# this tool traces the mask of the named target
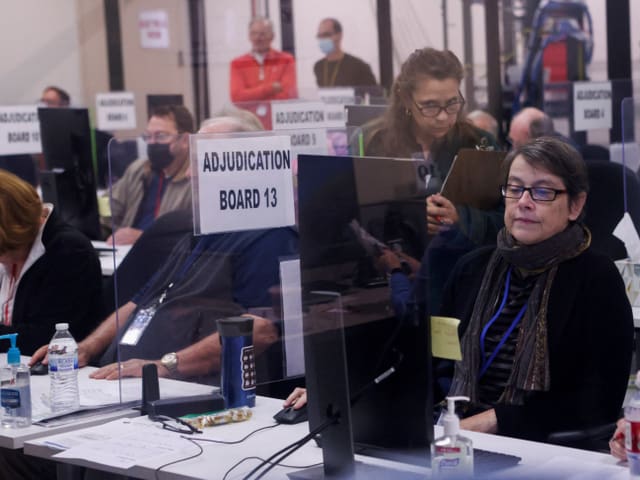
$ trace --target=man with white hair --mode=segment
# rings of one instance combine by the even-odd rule
[[[236,58],[232,61],[230,71],[230,93],[232,102],[244,102],[296,98],[297,94],[295,64],[294,57],[288,53],[276,50],[270,47],[274,37],[273,24],[269,19],[262,17],[256,17],[249,23],[249,38],[252,45],[251,52]]]

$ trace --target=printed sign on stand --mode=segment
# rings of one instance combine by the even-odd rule
[[[321,102],[311,102],[287,101],[279,102],[275,101],[271,103],[272,125],[272,130],[281,130],[323,128],[327,126],[327,120],[325,104]]]
[[[574,115],[574,131],[584,131],[596,129],[610,129],[612,125],[612,89],[611,82],[574,82],[573,87]]]
[[[295,212],[293,188],[291,141],[289,135],[275,136],[264,136],[245,138],[206,138],[201,135],[191,136],[192,168],[197,173],[192,176],[196,217],[197,231],[203,234],[251,229],[272,228],[295,225]]]
[[[339,105],[356,104],[356,99],[355,88],[351,87],[341,87],[337,88],[322,88],[318,89],[318,96],[324,103],[331,104],[341,104]]]
[[[33,105],[27,105],[23,106],[4,106],[0,107],[0,155],[28,154],[41,153],[42,151],[40,136],[40,126],[38,116],[37,106]]]
[[[131,92],[112,92],[110,93],[99,93],[96,95],[97,119],[97,128],[101,130],[113,131],[118,130],[126,130],[136,128],[136,118],[134,94]]]

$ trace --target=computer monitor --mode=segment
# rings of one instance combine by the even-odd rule
[[[44,201],[53,203],[64,221],[74,226],[92,239],[100,239],[100,228],[96,192],[96,179],[94,175],[91,135],[88,110],[83,108],[39,108],[38,113],[39,117],[42,148],[47,170],[41,173],[40,182]]]
[[[426,279],[416,279],[407,315],[398,315],[391,307],[389,286],[385,283],[363,282],[358,268],[331,268],[340,264],[361,265],[366,258],[374,268],[380,251],[369,247],[401,249],[419,261],[426,245],[425,205],[415,162],[380,158],[334,157],[300,155],[298,177],[300,245],[302,289],[313,301],[306,303],[304,315],[305,365],[308,393],[310,426],[312,430],[326,421],[328,412],[338,410],[342,421],[323,432],[324,470],[347,473],[354,451],[426,465],[428,461],[428,449],[433,437],[430,330],[427,309]],[[320,277],[327,285],[336,284],[343,287],[340,291],[320,292],[314,289]],[[391,368],[394,372],[382,382],[371,385],[374,379]],[[367,233],[354,234],[353,220]],[[324,232],[321,236],[309,233]]]

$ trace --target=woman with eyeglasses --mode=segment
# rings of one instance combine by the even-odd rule
[[[464,70],[458,58],[451,51],[425,48],[413,52],[403,64],[392,88],[389,107],[384,115],[364,126],[364,155],[406,158],[414,158],[423,163],[426,186],[426,220],[428,234],[432,236],[421,263],[428,270],[431,281],[429,285],[430,309],[433,314],[438,313],[442,288],[455,262],[463,255],[480,245],[495,244],[496,234],[503,225],[503,207],[498,197],[494,209],[480,210],[467,205],[456,205],[439,193],[458,151],[463,148],[495,148],[495,141],[490,134],[475,127],[467,121],[464,112],[465,101],[460,91]],[[388,255],[384,260],[389,274],[399,270],[395,266],[400,260]],[[411,291],[412,287],[406,277],[395,275],[404,286],[393,290]],[[404,303],[402,299],[393,303]]]
[[[460,90],[461,82],[464,76],[464,69],[460,61],[451,51],[423,48],[413,52],[403,64],[401,70],[392,87],[389,106],[384,115],[364,127],[365,133],[364,152],[366,156],[381,156],[403,158],[414,158],[425,162],[427,178],[428,212],[428,229],[430,234],[436,234],[457,225],[477,244],[494,237],[501,224],[500,213],[487,214],[466,206],[455,205],[438,193],[457,153],[462,148],[495,147],[495,141],[490,134],[475,127],[467,121],[463,111],[465,102]]]
[[[541,137],[509,153],[505,160],[505,180],[501,191],[505,201],[504,227],[498,234],[496,247],[479,249],[463,257],[450,277],[443,299],[442,314],[461,319],[462,360],[456,363],[449,395],[465,395],[471,398],[460,428],[542,441],[552,432],[584,429],[613,422],[618,418],[628,382],[633,343],[633,318],[622,279],[612,261],[590,248],[591,234],[582,222],[588,187],[586,169],[580,153],[557,138]]]
[[[0,334],[18,333],[18,345],[23,355],[30,355],[39,347],[47,342],[55,332],[55,324],[62,322],[69,323],[72,335],[79,341],[94,328],[102,315],[102,282],[100,265],[97,255],[88,239],[78,231],[62,221],[52,204],[43,204],[32,186],[10,173],[0,169],[0,296],[1,312]]]

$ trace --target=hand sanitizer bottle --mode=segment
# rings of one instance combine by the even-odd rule
[[[460,421],[455,412],[455,401],[462,400],[469,401],[468,397],[447,397],[448,407],[443,419],[444,431],[444,435],[434,440],[431,446],[432,472],[432,479],[439,480],[456,480],[469,479],[473,478],[473,454],[472,441],[465,437],[459,435],[459,429]]]
[[[1,422],[2,427],[7,428],[19,428],[31,426],[32,413],[30,383],[30,369],[25,365],[20,363],[20,352],[16,345],[16,340],[17,334],[12,334],[0,335],[0,339],[10,339],[11,346],[7,354],[7,365],[0,368],[0,404],[4,409]]]

